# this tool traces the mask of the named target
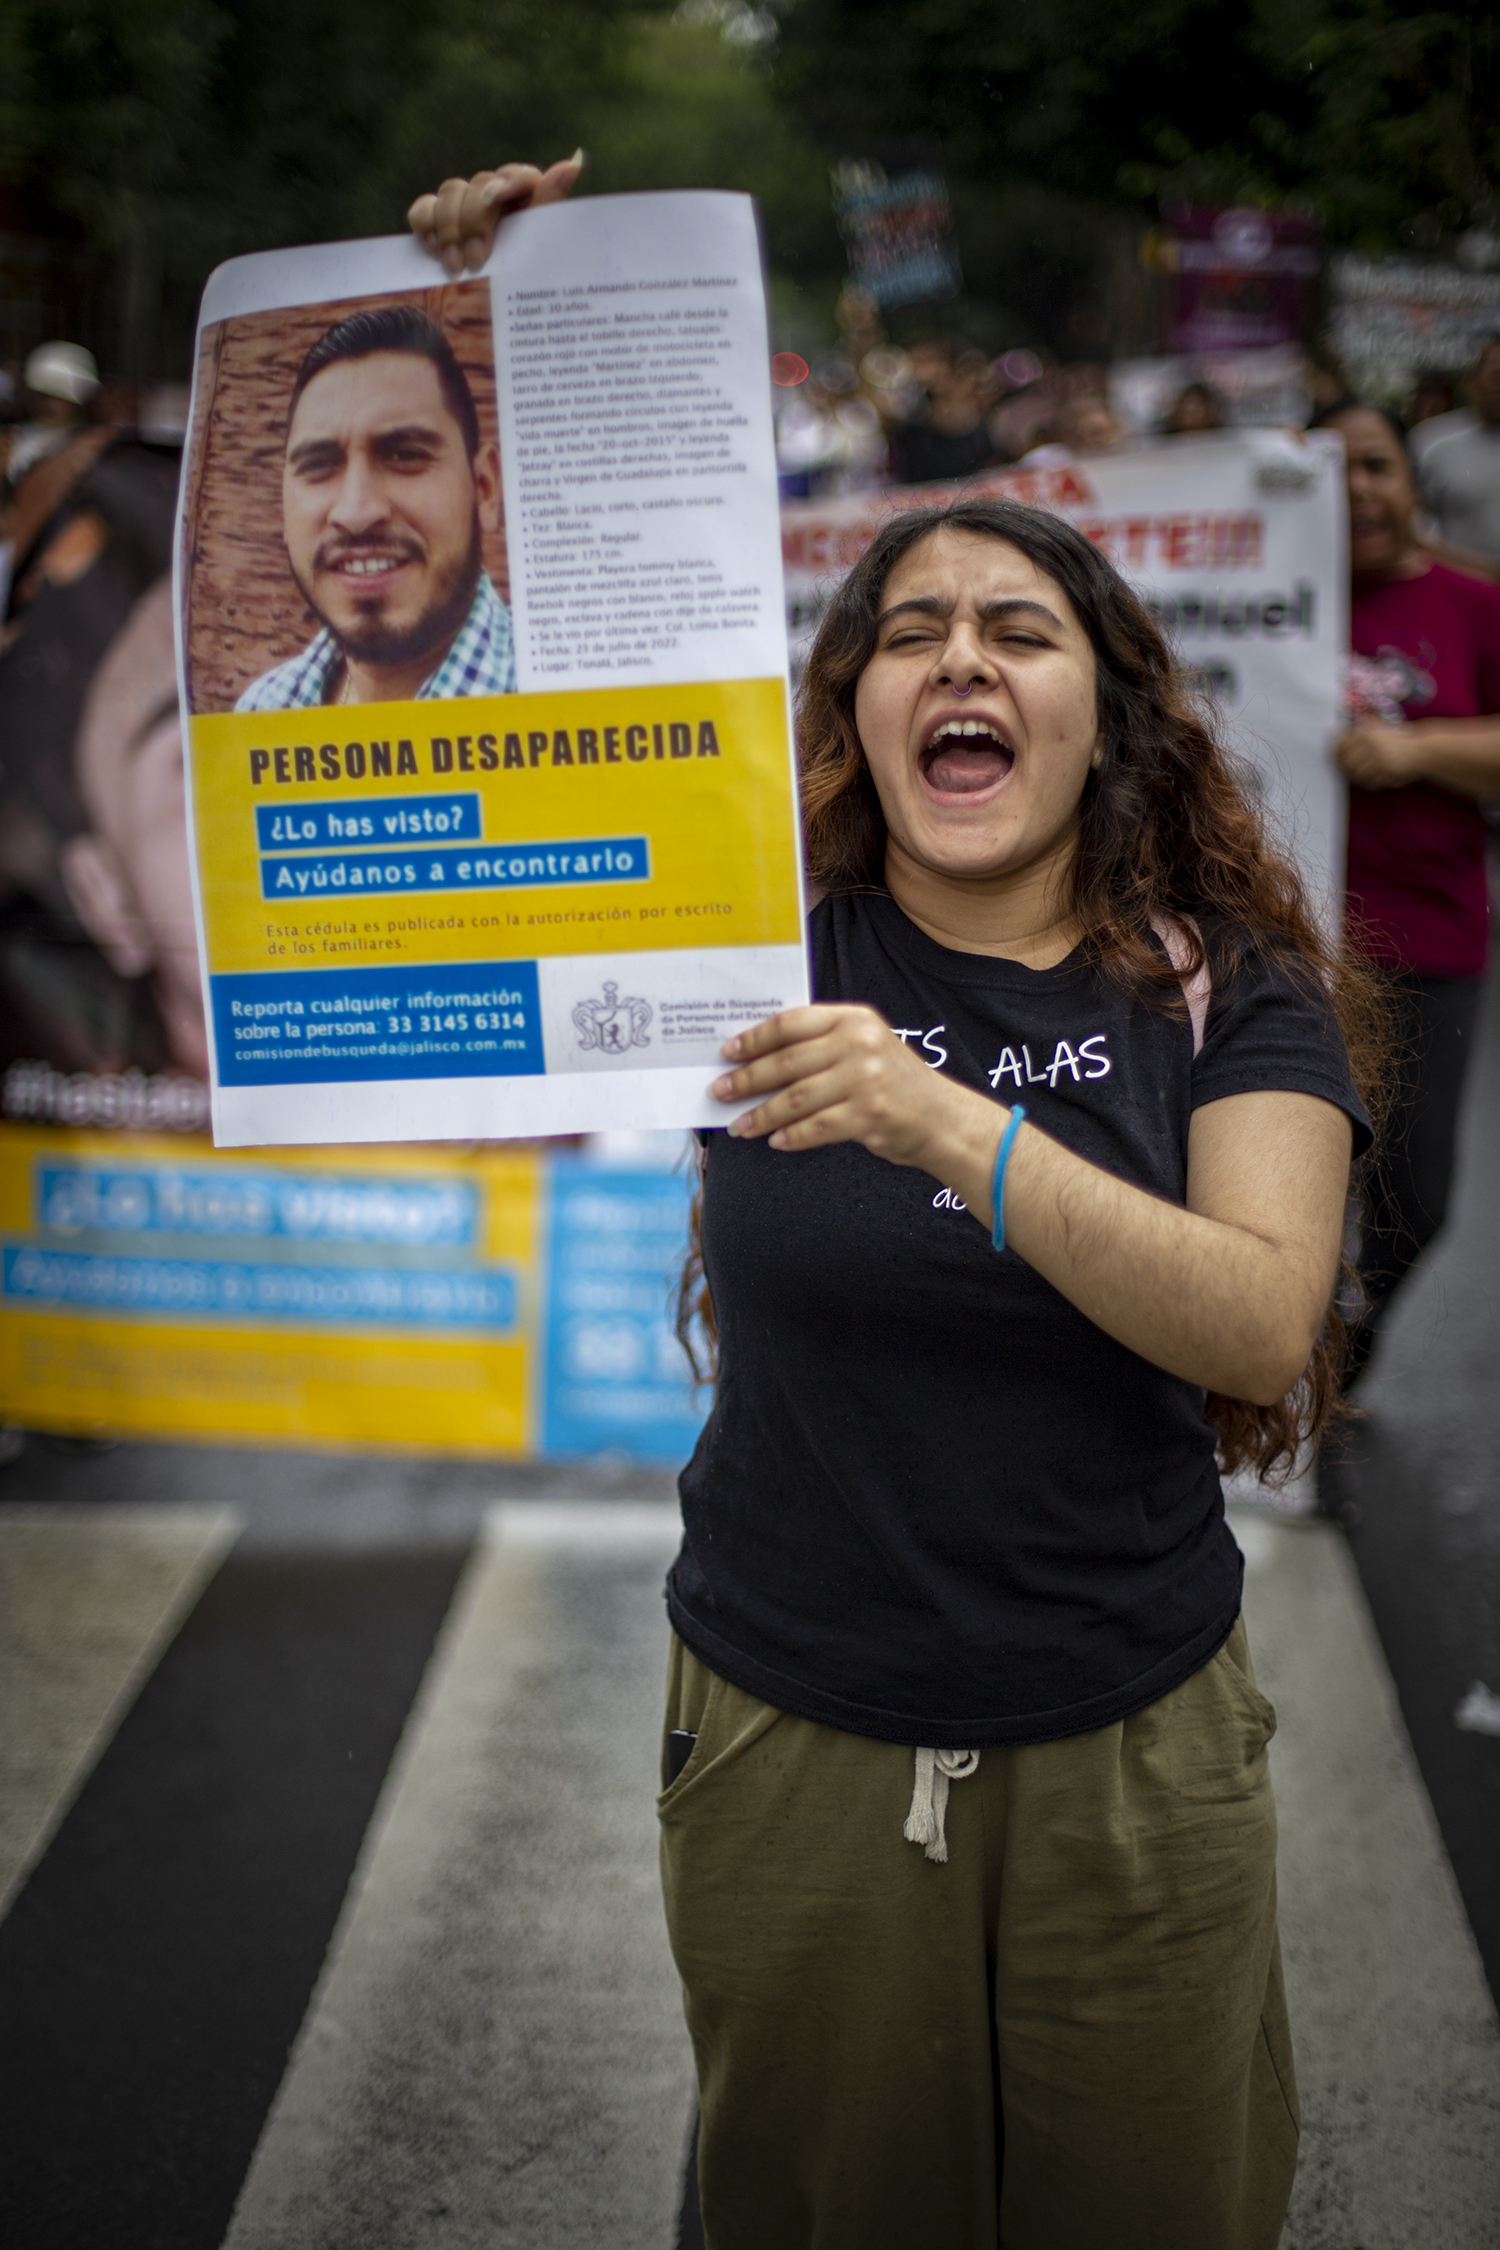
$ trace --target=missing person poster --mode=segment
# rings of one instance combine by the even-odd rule
[[[506,221],[480,277],[447,282],[411,239],[367,241],[237,259],[212,276],[203,303],[176,561],[178,642],[215,1137],[221,1146],[500,1137],[722,1121],[707,1091],[728,1033],[807,996],[761,256],[750,200],[730,194],[659,194],[557,205]]]
[[[1061,514],[1095,541],[1144,597],[1173,643],[1191,687],[1212,705],[1314,891],[1334,914],[1343,888],[1346,787],[1331,754],[1342,727],[1348,642],[1347,517],[1342,446],[1325,432],[1298,439],[1276,429],[1176,440],[981,475],[962,487],[911,487],[853,498],[787,504],[783,510],[783,546],[792,662],[799,669],[833,591],[890,512],[971,497],[1008,497]]]

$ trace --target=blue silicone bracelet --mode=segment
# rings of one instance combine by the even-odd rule
[[[1003,1197],[1005,1173],[1013,1144],[1026,1112],[1022,1104],[1012,1106],[1009,1119],[998,1148],[992,1180],[992,1203],[993,1207],[992,1242],[996,1251],[1003,1251],[1005,1247]]]

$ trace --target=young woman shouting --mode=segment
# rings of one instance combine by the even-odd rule
[[[1298,2125],[1275,1920],[1275,1817],[1265,1755],[1275,1716],[1255,1685],[1240,1614],[1242,1561],[1225,1521],[1216,1458],[1270,1467],[1318,1427],[1334,1392],[1327,1338],[1352,1157],[1370,1138],[1339,1024],[1360,1025],[1364,988],[1335,958],[1140,603],[1087,540],[1042,513],[976,502],[894,518],[837,592],[809,662],[800,715],[817,998],[732,1040],[717,1091],[738,1113],[707,1146],[701,1252],[720,1356],[715,1407],[681,1483],[686,1538],[671,1575],[668,1729],[692,1748],[659,1800],[667,1914],[699,2067],[702,2219],[714,2250],[1274,2250],[1292,2182]],[[465,189],[455,182],[447,222],[461,247]]]

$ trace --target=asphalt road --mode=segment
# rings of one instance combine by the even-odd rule
[[[1500,1995],[1500,1735],[1460,1728],[1454,1716],[1476,1683],[1500,1698],[1500,979],[1495,979],[1467,1089],[1456,1200],[1445,1233],[1408,1280],[1359,1396],[1367,1418],[1353,1430],[1343,1484],[1363,1510],[1351,1547],[1400,1696],[1402,1710],[1494,1991]]]

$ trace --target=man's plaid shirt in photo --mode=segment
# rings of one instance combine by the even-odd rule
[[[443,660],[415,692],[416,699],[435,699],[516,692],[516,679],[510,611],[499,599],[487,574],[481,573],[469,612]],[[344,659],[334,635],[325,627],[301,653],[260,676],[245,690],[234,708],[240,712],[270,711],[319,706],[329,701],[328,686]]]

